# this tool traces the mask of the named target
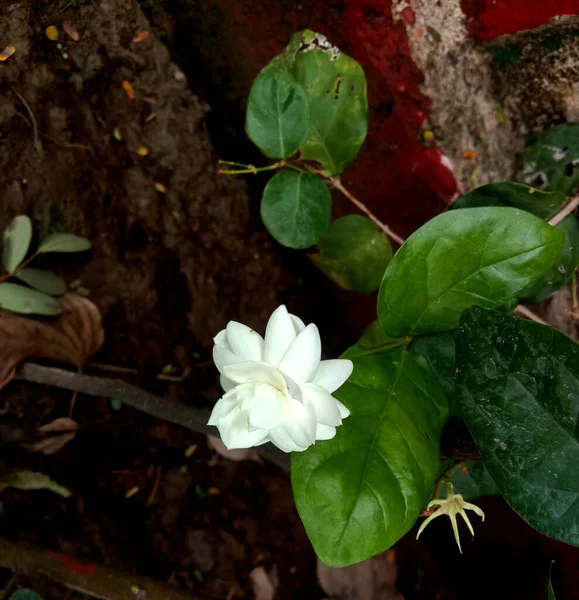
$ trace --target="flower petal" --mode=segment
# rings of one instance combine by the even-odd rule
[[[328,440],[333,438],[336,434],[336,428],[334,427],[321,424],[318,423],[316,429],[316,440]]]
[[[269,430],[276,429],[282,425],[285,409],[285,405],[284,398],[280,392],[271,385],[257,383],[253,398],[247,403],[248,409],[248,417],[250,430],[257,428]]]
[[[351,414],[349,409],[341,402],[339,400],[335,399],[336,402],[339,410],[341,418],[344,419],[348,417]]]
[[[466,509],[473,510],[477,515],[481,517],[484,522],[485,517],[484,512],[478,506],[468,502],[463,502],[463,507]]]
[[[417,533],[416,538],[417,540],[421,534],[428,524],[434,519],[444,514],[438,511],[436,511],[424,520]]]
[[[221,346],[230,351],[232,351],[232,349],[228,341],[226,329],[222,329],[214,338],[214,344],[220,346]]]
[[[321,342],[318,329],[315,324],[310,324],[296,337],[287,351],[279,365],[279,369],[285,374],[298,382],[308,382],[312,380],[318,369],[321,357]]]
[[[228,341],[233,352],[237,355],[241,357],[246,361],[259,361],[263,360],[264,341],[262,337],[256,332],[247,326],[231,320],[228,324],[226,329]]]
[[[292,439],[284,428],[285,427],[280,427],[276,429],[269,432],[269,436],[272,443],[284,452],[288,452],[296,451],[300,452],[305,450],[307,447],[301,447],[296,444]]]
[[[334,359],[330,360],[324,360],[320,362],[318,369],[313,380],[314,383],[324,388],[331,393],[340,387],[351,376],[353,369],[353,364],[351,360],[345,359]]]
[[[265,340],[264,361],[274,366],[278,366],[279,363],[296,336],[296,328],[285,306],[281,305],[272,314],[266,326]]]
[[[220,399],[217,402],[213,408],[210,417],[208,421],[208,425],[217,426],[219,425],[219,420],[227,416],[238,404],[237,399],[235,395],[230,395],[226,394]]]
[[[238,356],[228,349],[223,345],[215,345],[213,348],[213,359],[216,366],[220,373],[222,373],[224,368],[230,365],[235,363],[244,362],[245,359]]]
[[[224,391],[227,392],[231,390],[236,386],[235,382],[232,381],[223,375],[220,375],[220,383]]]
[[[249,361],[251,362],[243,362],[229,365],[224,368],[223,373],[226,377],[238,384],[245,383],[251,381],[262,383],[268,383],[284,393],[287,389],[286,381],[279,370],[264,362]]]
[[[342,421],[339,408],[337,402],[328,391],[318,385],[310,383],[302,384],[303,392],[305,396],[312,404],[315,411],[317,422],[326,425],[335,427],[341,425]]]
[[[316,426],[316,419],[315,414],[312,408],[304,406],[303,404],[296,400],[291,399],[287,410],[283,427],[287,432],[295,444],[301,448],[305,449],[315,442]]]
[[[234,411],[219,422],[219,430],[223,441],[228,449],[249,448],[262,442],[268,435],[267,430],[258,429],[251,432],[248,428],[248,417],[246,412],[239,410],[238,412]]]
[[[306,328],[305,324],[302,319],[301,319],[295,315],[291,314],[290,313],[290,317],[294,325],[296,335],[298,334]]]

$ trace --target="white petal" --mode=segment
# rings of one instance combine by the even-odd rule
[[[340,411],[336,399],[333,398],[330,393],[320,386],[309,383],[302,386],[303,392],[305,396],[312,404],[315,411],[317,422],[329,426],[339,426],[342,422]]]
[[[300,451],[298,452],[304,451],[307,447],[301,447],[296,444],[291,438],[287,432],[283,427],[277,429],[269,432],[269,437],[272,443],[284,452]]]
[[[265,340],[264,361],[274,366],[277,366],[296,336],[296,327],[285,306],[282,305],[273,312],[267,324],[265,336]]]
[[[220,420],[219,429],[223,441],[228,449],[248,448],[260,443],[267,437],[268,433],[267,431],[259,429],[253,431],[249,431],[248,426],[248,417],[245,411],[229,413],[234,415],[231,419],[229,415],[225,418]]]
[[[261,361],[263,358],[264,340],[259,334],[247,326],[237,322],[232,321],[228,323],[226,331],[229,344],[233,352],[237,355],[241,357],[246,361]]]
[[[224,346],[222,345],[215,345],[213,348],[213,359],[216,366],[218,370],[222,373],[224,368],[229,365],[245,361],[246,360],[238,356]]]
[[[219,420],[227,416],[232,410],[238,406],[237,399],[235,395],[226,395],[218,400],[213,409],[208,421],[208,425],[218,426]]]
[[[222,375],[220,377],[220,383],[224,391],[227,392],[231,390],[236,386],[235,382],[232,381],[226,377]]]
[[[312,380],[318,369],[320,363],[321,353],[321,342],[318,329],[314,324],[310,324],[297,336],[287,351],[279,365],[280,370],[298,382],[308,382]]]
[[[301,319],[295,315],[291,314],[290,313],[290,318],[291,318],[295,328],[295,331],[296,335],[298,334],[305,329],[305,325],[302,319]]]
[[[284,393],[287,388],[286,381],[279,370],[264,362],[258,362],[252,361],[250,362],[244,362],[231,365],[224,368],[223,373],[226,377],[237,383],[243,383],[251,381],[262,383],[268,383]]]
[[[314,383],[324,388],[331,393],[338,389],[350,376],[353,370],[353,364],[351,360],[345,359],[334,359],[330,360],[324,360],[320,362],[318,369],[313,379]]]
[[[342,403],[338,400],[336,398],[335,402],[336,401],[338,408],[339,409],[341,418],[344,419],[348,417],[351,414],[349,409]]]
[[[247,404],[248,408],[249,428],[252,429],[259,428],[269,430],[275,429],[281,426],[283,421],[285,409],[285,403],[284,398],[280,392],[275,388],[267,384],[261,384],[257,383],[254,396]]]
[[[316,418],[313,409],[305,406],[294,399],[290,400],[283,427],[296,445],[304,449],[313,444],[315,440],[316,426]]]
[[[316,440],[328,440],[333,438],[336,434],[336,428],[334,427],[321,424],[318,424],[316,430]]]

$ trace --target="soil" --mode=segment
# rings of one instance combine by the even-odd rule
[[[212,2],[190,3],[200,12],[193,42],[175,34],[184,10],[142,0],[157,28],[154,32],[135,0],[1,0],[0,44],[12,44],[17,52],[0,65],[0,228],[21,212],[32,217],[38,232],[63,229],[91,239],[92,253],[45,261],[70,282],[79,281],[102,312],[107,341],[93,362],[135,370],[125,377],[147,389],[193,406],[210,406],[220,394],[211,360],[212,337],[232,318],[262,330],[269,313],[281,303],[320,326],[328,354],[337,355],[373,319],[375,299],[342,292],[319,276],[305,255],[287,251],[274,244],[262,227],[257,208],[261,178],[249,182],[218,176],[216,147],[223,158],[254,160],[255,154],[241,132],[239,102],[258,69],[258,51],[241,77],[225,65],[233,43],[218,51],[220,14]],[[38,426],[69,413],[71,393],[15,381],[1,392],[0,469],[19,468],[45,472],[74,493],[67,500],[49,492],[3,491],[0,500],[0,536],[159,579],[212,598],[253,598],[249,573],[262,565],[277,584],[277,598],[325,598],[316,573],[316,559],[294,507],[288,473],[266,461],[228,461],[208,446],[206,437],[122,407],[116,411],[110,399],[78,398],[72,415],[81,426],[74,439],[53,456],[28,452],[23,446]],[[539,598],[548,560],[555,557],[563,567],[557,576],[562,600],[574,579],[573,556],[564,546],[538,536],[501,502],[490,498],[483,507],[494,516],[466,553],[468,559],[458,574],[454,543],[438,523],[416,544],[412,531],[388,556],[390,568],[398,570],[397,589],[409,600],[495,597]],[[30,581],[47,599],[82,597],[46,580],[33,577]],[[175,384],[155,379],[167,364],[188,376]],[[52,42],[44,32],[49,25],[57,25],[61,39]],[[492,580],[473,583],[483,568],[493,573]],[[339,19],[341,3],[333,3],[328,19]],[[158,36],[170,37],[172,57]],[[498,594],[495,589],[502,574],[508,581]],[[142,31],[152,32],[145,41],[132,41]],[[63,31],[64,24],[80,38],[76,41]],[[0,589],[9,575],[0,571]],[[525,573],[531,563],[535,576]]]

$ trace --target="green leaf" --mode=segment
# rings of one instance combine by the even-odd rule
[[[484,465],[484,464],[472,461],[466,463],[468,474],[464,474],[460,468],[455,471],[451,478],[454,489],[456,493],[461,493],[466,501],[470,501],[485,496],[499,495],[500,491]]]
[[[85,251],[91,248],[91,242],[85,238],[67,233],[56,233],[50,235],[43,240],[38,249],[38,253],[58,252],[59,253],[73,253]]]
[[[556,600],[554,590],[552,584],[552,568],[554,561],[551,561],[547,578],[545,585],[545,600]]]
[[[368,124],[368,106],[366,94],[366,81],[363,69],[356,61],[330,45],[323,36],[315,33],[316,37],[309,45],[303,45],[296,57],[293,73],[296,80],[305,90],[310,109],[310,121],[307,136],[299,146],[302,158],[319,162],[328,176],[341,173],[354,160],[367,134]]]
[[[22,589],[17,591],[11,595],[9,600],[43,600],[43,597],[33,590],[29,589]]]
[[[452,416],[460,416],[460,409],[456,396],[454,379],[456,368],[456,352],[455,341],[456,331],[454,330],[419,337],[413,341],[410,351],[421,355],[427,362],[438,382],[444,390],[449,401]]]
[[[290,74],[285,70],[273,67],[266,67],[256,79],[249,94],[246,118],[246,130],[249,137],[260,149],[264,154],[272,158],[281,159],[289,158],[295,153],[307,134],[309,122],[309,109],[307,97],[302,87],[296,83]]]
[[[37,290],[53,296],[60,296],[67,292],[67,286],[63,279],[51,272],[33,268],[25,268],[15,272],[15,277],[26,283]]]
[[[47,475],[42,473],[25,470],[23,471],[17,471],[9,473],[0,477],[0,490],[8,488],[14,488],[22,490],[47,490],[68,498],[71,494],[70,490],[58,484]]]
[[[557,262],[540,281],[521,293],[522,302],[529,303],[536,303],[541,302],[552,293],[567,283],[579,265],[579,221],[576,216],[571,214],[558,224],[557,223],[556,228],[561,230],[565,235],[565,244],[561,254],[560,258]]]
[[[331,194],[326,184],[319,178],[312,174],[287,170],[278,173],[273,176],[264,189],[261,205],[261,216],[266,227],[273,237],[282,245],[297,249],[303,249],[311,246],[324,234],[329,225],[331,217]]]
[[[463,315],[457,338],[457,390],[461,402],[463,415],[489,472],[507,501],[524,520],[544,534],[570,544],[579,545],[579,430],[576,425],[579,412],[579,346],[564,334],[552,328],[480,308],[472,308]]]
[[[570,194],[579,181],[579,123],[567,123],[555,127],[547,131],[530,146],[523,156],[523,180],[529,185],[549,191],[559,191],[566,195]]]
[[[567,196],[560,192],[546,192],[519,183],[509,182],[502,182],[484,185],[472,191],[454,202],[448,209],[469,208],[491,206],[507,206],[521,209],[531,213],[540,218],[547,220],[557,213],[567,200]]]
[[[378,289],[386,267],[392,256],[392,248],[387,238],[380,233],[376,224],[365,217],[357,215],[349,215],[332,222],[327,232],[318,242],[320,252],[311,256],[314,263],[333,281],[345,289],[362,293],[370,293]]]
[[[50,296],[41,292],[26,287],[11,283],[0,283],[0,308],[18,313],[30,314],[49,315],[51,316],[59,314],[61,309],[57,300]]]
[[[293,453],[291,459],[291,477],[296,504],[307,533],[320,559],[329,566],[340,567],[363,560],[388,548],[404,535],[414,524],[431,493],[439,465],[439,439],[448,411],[444,393],[422,358],[401,348],[377,352],[356,345],[343,354],[354,362],[354,371],[349,380],[333,394],[351,410],[351,414],[337,430],[336,438],[318,443],[302,453]]]
[[[559,258],[566,238],[562,232],[527,212],[505,207],[487,207],[456,210],[442,214],[429,221],[408,238],[387,267],[379,292],[378,317],[385,331],[394,338],[410,334],[424,334],[453,329],[457,326],[463,310],[474,305],[496,308],[506,303],[528,286],[541,278]]]
[[[366,328],[356,344],[366,349],[373,349],[389,344],[400,342],[400,338],[393,338],[387,335],[382,328],[378,320],[375,320]]]
[[[13,219],[4,232],[3,237],[3,263],[4,267],[8,273],[12,273],[24,259],[28,251],[32,236],[32,227],[31,220],[25,215],[19,215]]]

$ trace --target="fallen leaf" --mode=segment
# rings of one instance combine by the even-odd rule
[[[56,436],[48,437],[29,444],[24,444],[24,447],[31,452],[41,452],[46,455],[51,455],[55,454],[60,450],[68,443],[73,440],[76,434],[73,432],[69,433]]]
[[[139,146],[136,151],[139,156],[144,157],[148,155],[149,154],[149,150],[147,147],[143,146]]]
[[[19,471],[8,473],[0,478],[0,492],[9,487],[24,490],[39,490],[43,489],[51,491],[65,497],[69,497],[72,493],[66,488],[53,481],[49,476],[42,473],[35,472],[26,470],[27,471]]]
[[[97,307],[89,300],[77,294],[69,293],[58,300],[62,311],[57,318],[49,320],[19,315],[8,311],[0,310],[0,390],[13,378],[18,363],[30,358],[44,358],[67,363],[80,367],[101,347],[104,341],[104,332],[100,313]]]
[[[217,452],[219,455],[236,462],[246,460],[251,460],[262,463],[261,459],[256,451],[251,449],[242,449],[228,450],[227,448],[220,438],[209,435],[207,441],[209,447]]]
[[[48,39],[52,41],[57,41],[59,37],[59,33],[57,27],[53,25],[46,27],[45,33]]]
[[[37,431],[41,433],[49,433],[60,432],[64,431],[68,432],[77,430],[79,427],[78,423],[72,419],[68,417],[60,417],[55,419],[49,423],[45,425],[38,427]]]
[[[126,80],[122,81],[122,86],[126,94],[129,98],[129,99],[134,100],[135,98],[135,93],[133,88],[130,82]]]
[[[133,486],[125,495],[125,499],[128,499],[132,497],[137,494],[140,490],[141,489],[137,486]]]
[[[463,152],[463,158],[467,160],[475,160],[479,157],[477,151],[473,150],[466,150],[464,151]]]
[[[257,566],[249,574],[249,576],[253,591],[255,600],[274,600],[277,586],[277,577],[271,577],[263,566]]]
[[[80,37],[80,36],[77,30],[71,25],[67,23],[63,23],[62,28],[63,26],[63,29],[70,38],[74,41],[79,41]]]
[[[150,36],[150,32],[148,31],[141,31],[133,38],[133,42],[138,43],[143,41],[149,38]]]
[[[159,182],[155,182],[154,185],[155,189],[160,193],[165,194],[167,193],[167,189],[163,184]]]
[[[9,58],[16,52],[16,48],[12,45],[7,45],[0,53],[0,62],[4,62],[5,61]]]

